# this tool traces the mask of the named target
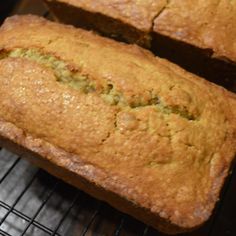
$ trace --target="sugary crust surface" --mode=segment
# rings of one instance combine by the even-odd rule
[[[5,136],[13,141],[30,149],[36,144],[37,152],[49,159],[54,151],[50,152],[50,148],[45,149],[44,142],[50,143],[67,153],[67,157],[63,159],[60,165],[64,168],[82,169],[80,165],[73,165],[77,158],[90,168],[83,167],[83,173],[88,174],[97,185],[110,191],[158,216],[170,224],[185,230],[198,226],[208,219],[218,198],[223,183],[235,154],[235,118],[233,114],[234,106],[227,91],[191,74],[164,60],[155,57],[147,51],[135,46],[118,43],[79,29],[50,22],[35,16],[16,16],[6,20],[0,31],[0,49],[4,52],[19,48],[36,48],[46,54],[53,55],[68,64],[72,71],[78,70],[84,75],[88,75],[100,85],[108,81],[123,95],[128,104],[135,97],[142,98],[145,103],[149,98],[150,91],[157,96],[171,110],[165,113],[159,106],[145,104],[137,107],[110,105],[103,100],[98,92],[85,94],[56,81],[54,71],[26,58],[5,58],[0,61],[0,117],[3,122],[11,123],[24,133],[34,138],[30,145],[25,145],[27,135],[14,135],[14,129],[10,126],[6,129],[1,125],[1,136]],[[93,173],[102,171],[100,177]]]
[[[104,0],[95,1],[93,0],[47,0],[49,2],[61,2],[69,4],[76,7],[84,9],[90,12],[99,13],[106,15],[119,20],[125,23],[133,26],[136,28],[145,32],[149,32],[151,29],[153,20],[155,17],[162,9],[166,4],[168,0],[157,0],[159,1],[151,0],[108,0],[110,1]]]
[[[236,33],[236,1],[220,0],[198,0],[194,1],[190,0],[171,0],[162,13],[155,19],[154,26],[154,31],[170,37],[190,44],[200,48],[213,49],[213,56],[221,58],[225,58],[234,62],[236,61],[236,45],[235,41]]]

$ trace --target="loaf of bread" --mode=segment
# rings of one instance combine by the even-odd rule
[[[59,21],[88,29],[96,30],[104,35],[110,36],[131,43],[136,43],[145,47],[150,47],[151,36],[150,34],[155,16],[163,9],[167,2],[167,0],[141,0],[143,1],[131,0],[127,1],[121,0],[101,0],[97,1],[91,0],[45,0],[55,16]]]
[[[45,0],[54,14],[61,22],[91,29],[106,35],[131,43],[136,43],[142,46],[147,47],[151,46],[152,51],[159,56],[164,57],[180,65],[186,69],[225,87],[230,90],[236,92],[236,46],[235,42],[236,32],[236,1],[196,0],[175,0],[171,1],[163,0],[133,0],[129,1],[119,0],[102,1],[88,0]]]
[[[0,29],[0,144],[27,158],[54,175],[123,211],[164,232],[172,234],[191,230],[203,224],[210,216],[219,196],[221,188],[228,173],[236,151],[235,138],[235,97],[224,89],[184,71],[177,66],[162,59],[154,57],[151,53],[134,45],[127,45],[113,41],[83,30],[51,22],[39,17],[30,15],[9,17]]]

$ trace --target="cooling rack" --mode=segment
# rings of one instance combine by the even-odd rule
[[[62,236],[106,236],[110,235],[119,236],[165,236],[165,235],[122,213],[114,209],[106,204],[95,199],[79,190],[72,187],[32,165],[20,157],[4,149],[0,149],[0,235],[7,236],[45,236],[49,235]],[[218,203],[212,216],[208,222],[198,230],[187,234],[181,234],[184,236],[236,236],[236,170],[234,170],[227,180],[221,195],[221,199]],[[10,14],[23,14],[30,13],[40,15],[52,20],[52,17],[40,0],[24,0],[20,1],[10,1],[16,5]],[[9,5],[6,9],[10,9]],[[6,17],[6,12],[3,13]]]
[[[17,236],[21,235],[34,236],[54,235],[57,236],[87,236],[92,235],[101,236],[112,235],[117,236],[121,235],[128,236],[155,236],[164,236],[164,235],[124,214],[117,211],[105,203],[96,200],[84,193],[70,186],[32,165],[19,157],[4,149],[0,149],[0,235],[7,236]],[[234,170],[234,174],[228,179],[223,196],[223,200],[218,205],[215,213],[209,222],[199,230],[187,235],[191,236],[204,235],[235,235],[236,231],[234,226],[236,222],[235,211],[235,203],[232,204],[236,194],[232,179],[236,179],[236,175]]]

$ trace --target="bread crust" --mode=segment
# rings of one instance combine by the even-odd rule
[[[220,190],[226,177],[235,154],[235,121],[234,106],[227,91],[187,72],[175,65],[155,57],[149,52],[136,46],[118,43],[79,29],[50,22],[42,18],[34,16],[16,16],[6,20],[0,31],[1,35],[0,44],[2,55],[0,62],[0,101],[1,105],[0,116],[0,132],[3,145],[13,149],[13,144],[23,147],[24,151],[36,154],[37,158],[26,155],[31,161],[53,174],[122,210],[167,233],[177,233],[194,229],[204,223],[209,217],[219,197]],[[96,84],[96,91],[89,93],[83,93],[56,80],[55,74],[56,69],[49,68],[35,59],[23,57],[10,57],[8,53],[17,49],[35,49],[51,59],[55,57],[73,73],[80,73]],[[102,89],[107,82],[119,92],[121,102],[115,105],[108,104],[103,98]]]
[[[224,1],[212,0],[208,1],[200,0],[194,1],[194,8],[192,0],[184,0],[182,1],[174,0],[169,2],[168,7],[154,20],[154,32],[164,35],[169,37],[195,46],[204,49],[211,49],[213,53],[212,57],[229,60],[229,61],[236,62],[236,49],[235,40],[236,30],[235,26],[236,18],[236,4],[231,1]]]
[[[45,1],[58,21],[92,30],[95,30],[100,33],[126,42],[138,44],[145,47],[150,47],[150,39],[151,41],[150,32],[151,32],[154,18],[162,11],[167,2],[166,0],[152,1],[154,0],[141,0],[143,1],[130,0],[126,1],[122,0],[115,0],[109,1],[103,0],[98,2],[91,0],[82,0],[78,1],[70,0],[60,0],[58,1],[50,0]]]

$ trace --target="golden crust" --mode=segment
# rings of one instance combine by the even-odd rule
[[[231,1],[225,0],[221,1],[217,0],[209,0],[211,1],[200,0],[194,1],[194,7],[192,0],[184,0],[180,1],[176,0],[172,0],[161,14],[154,20],[154,32],[168,36],[171,38],[185,42],[200,48],[213,50],[213,57],[224,58],[236,62],[236,46],[235,42],[236,30],[235,23],[236,25],[236,6],[235,1]]]
[[[143,98],[144,104],[137,107],[110,105],[105,102],[97,92],[85,94],[57,82],[52,70],[38,63],[25,58],[5,58],[0,61],[0,120],[1,118],[0,132],[2,139],[8,139],[32,151],[69,172],[73,171],[89,182],[95,183],[99,188],[116,194],[132,203],[128,209],[138,207],[143,208],[143,217],[138,217],[145,221],[145,216],[152,215],[152,220],[146,220],[150,225],[169,233],[185,231],[198,226],[208,219],[218,198],[223,183],[235,154],[235,123],[234,106],[227,91],[193,75],[166,61],[155,57],[147,51],[135,46],[118,43],[79,29],[50,22],[35,16],[16,16],[7,19],[1,29],[0,49],[6,52],[16,48],[37,49],[46,54],[53,55],[68,64],[72,70],[79,70],[83,75],[88,75],[98,83],[111,82],[129,103],[135,96]],[[160,108],[146,103],[150,91],[157,96],[169,109],[167,113]],[[114,203],[113,198],[106,199],[104,195],[99,197],[125,212],[121,205]],[[59,172],[54,173],[49,167],[49,171],[70,182],[70,178]],[[129,214],[135,215],[132,210],[127,210]],[[79,181],[73,185],[81,186]],[[58,149],[63,154],[57,155]],[[47,165],[40,166],[47,169]],[[99,195],[96,191],[95,196]]]

